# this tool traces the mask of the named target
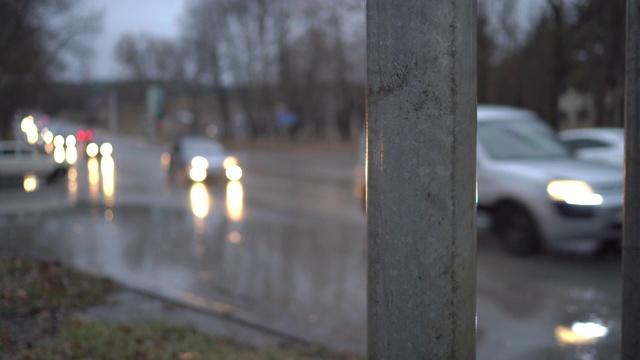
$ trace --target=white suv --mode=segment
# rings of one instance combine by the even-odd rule
[[[52,156],[40,152],[34,147],[19,141],[0,141],[0,178],[7,179],[22,179],[25,175],[30,174],[45,179],[50,182],[63,177],[67,174],[68,168],[68,164],[64,163],[60,164],[56,162]]]
[[[604,241],[620,239],[622,227],[623,187],[623,174],[617,167],[576,159],[559,140],[551,128],[532,111],[504,106],[479,105],[477,114],[478,120],[477,177],[478,185],[478,211],[488,211],[492,219],[493,227],[505,249],[513,254],[522,255],[530,254],[543,247],[552,248],[569,247],[587,249],[594,249]]]
[[[528,255],[543,248],[554,249],[580,249],[586,251],[595,250],[601,243],[609,241],[620,241],[622,233],[623,175],[618,167],[578,159],[560,142],[552,129],[533,112],[524,109],[494,105],[479,105],[477,113],[478,144],[477,149],[477,202],[479,219],[489,219],[493,230],[505,250],[516,255]],[[365,147],[361,145],[359,160],[356,168],[355,195],[364,199],[366,180],[364,174],[365,160]]]

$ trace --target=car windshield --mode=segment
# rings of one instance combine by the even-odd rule
[[[185,151],[192,154],[209,155],[219,154],[224,152],[224,149],[221,144],[213,141],[201,140],[193,140],[189,141],[185,141],[183,144]]]
[[[558,141],[552,130],[544,124],[532,121],[489,121],[478,123],[478,140],[483,148],[489,156],[495,159],[551,158],[562,157],[569,157],[570,154],[563,144]]]

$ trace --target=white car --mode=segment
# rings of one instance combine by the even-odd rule
[[[620,167],[624,167],[624,128],[583,128],[561,131],[558,135],[562,142],[579,158],[589,160],[607,163]]]
[[[170,154],[169,171],[172,179],[183,179],[195,182],[201,182],[207,180],[225,179],[226,180],[239,180],[242,175],[242,171],[235,157],[229,155],[221,143],[207,137],[193,136],[186,136],[179,139],[174,145]]]
[[[609,165],[577,159],[558,139],[552,129],[533,112],[524,109],[494,105],[479,105],[477,113],[477,187],[478,225],[486,219],[505,250],[516,255],[527,255],[542,249],[578,249],[586,251],[595,250],[601,243],[609,241],[620,241],[622,233],[623,175],[619,168]],[[364,146],[362,146],[356,171],[356,196],[361,197],[365,192],[364,163]]]
[[[56,162],[52,156],[40,152],[34,147],[20,141],[2,141],[0,144],[0,178],[7,179],[21,179],[27,175],[33,175],[51,182],[66,176],[68,169],[68,164]]]
[[[530,254],[542,248],[568,248],[595,249],[603,242],[612,240],[619,241],[621,237],[623,197],[623,173],[614,166],[578,159],[560,142],[552,129],[534,113],[527,110],[503,106],[479,105],[477,114],[478,120],[477,174],[478,190],[478,211],[487,211],[491,216],[493,228],[498,235],[501,243],[508,252],[519,255]]]

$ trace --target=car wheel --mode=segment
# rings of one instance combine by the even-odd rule
[[[516,203],[510,202],[499,205],[494,213],[494,218],[495,230],[499,238],[500,243],[504,250],[511,254],[519,256],[524,256],[533,254],[539,251],[541,246],[540,239],[535,221],[529,212],[522,206]]]
[[[67,170],[65,169],[56,169],[52,174],[47,177],[47,183],[53,183],[65,177],[67,173]]]

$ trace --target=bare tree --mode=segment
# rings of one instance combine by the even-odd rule
[[[182,39],[189,59],[185,70],[194,81],[194,87],[201,90],[194,98],[199,98],[210,89],[216,98],[217,112],[225,130],[231,126],[231,103],[247,116],[254,134],[268,133],[275,126],[274,111],[276,103],[283,102],[298,113],[300,119],[306,119],[305,124],[321,137],[332,124],[330,120],[338,108],[349,110],[360,96],[354,96],[350,83],[354,79],[364,82],[364,76],[352,76],[351,69],[364,69],[364,51],[349,52],[349,47],[364,49],[364,31],[354,32],[361,36],[354,37],[347,30],[352,14],[360,14],[360,26],[364,29],[364,0],[318,2],[314,1],[270,0],[247,1],[243,0],[194,0],[188,4],[185,14]],[[349,24],[355,28],[359,24]]]
[[[232,76],[231,82],[236,89],[240,101],[254,136],[267,130],[274,101],[270,88],[273,83],[273,57],[274,37],[274,2],[267,0],[254,1],[256,2],[236,1],[230,8],[227,37],[225,42],[227,46],[227,55],[229,59],[229,69]]]
[[[624,21],[624,2],[590,0],[571,2],[559,0],[546,0],[541,11],[528,31],[517,30],[518,23],[513,23],[517,2],[495,2],[481,0],[479,8],[479,47],[478,96],[482,100],[527,107],[536,110],[556,129],[560,128],[561,115],[558,109],[559,98],[570,86],[592,96],[596,113],[595,126],[622,126],[622,104],[624,60]]]
[[[550,89],[550,111],[549,118],[551,126],[555,129],[559,129],[560,123],[558,105],[558,101],[565,87],[564,82],[568,73],[568,60],[566,55],[567,27],[568,29],[567,12],[567,6],[563,0],[548,0],[547,2],[552,14],[553,34],[553,52],[551,74],[552,83]]]
[[[125,34],[120,37],[115,47],[116,58],[120,64],[124,67],[131,77],[140,82],[143,82],[149,80],[150,76],[148,69],[147,59],[145,57],[143,45],[135,35],[131,34]]]
[[[483,103],[488,103],[495,102],[495,96],[492,92],[490,87],[492,78],[494,65],[492,59],[496,50],[496,45],[491,33],[490,29],[488,8],[485,1],[479,1],[477,9],[477,38],[477,89],[478,102]]]
[[[204,0],[197,0],[188,4],[184,19],[183,36],[189,53],[192,57],[192,66],[198,82],[212,86],[217,99],[218,114],[222,122],[223,127],[222,136],[226,137],[229,132],[231,122],[230,115],[230,99],[229,90],[223,79],[224,51],[225,51],[224,42],[228,28],[228,16],[233,0],[210,1]],[[196,117],[196,126],[200,120]]]
[[[359,77],[351,75],[352,69],[365,67],[364,52],[353,52],[353,56],[349,56],[349,47],[363,49],[365,42],[364,33],[349,33],[345,30],[348,26],[355,27],[359,25],[364,29],[364,2],[356,0],[345,1],[303,2],[296,8],[288,8],[296,13],[283,13],[280,17],[290,16],[301,21],[296,24],[297,34],[290,31],[286,33],[287,37],[278,36],[278,68],[280,72],[280,86],[285,99],[301,112],[306,126],[310,126],[317,137],[323,137],[331,126],[337,125],[343,138],[349,138],[351,111],[358,107],[355,100],[361,97],[353,95],[350,82]],[[360,19],[360,22],[354,21],[349,25],[351,19]],[[277,33],[282,36],[282,29]],[[280,25],[287,21],[279,21]],[[359,80],[364,81],[364,75]]]
[[[87,40],[101,29],[101,14],[96,12],[84,12],[79,10],[80,2],[71,0],[0,0],[0,100],[0,138],[10,138],[13,115],[19,108],[38,107],[40,102],[39,94],[47,91],[46,84],[62,75],[70,60],[80,55],[85,61],[90,52]]]
[[[570,31],[570,42],[567,46],[569,59],[572,65],[568,80],[570,85],[582,91],[593,94],[596,119],[596,126],[623,126],[623,100],[625,56],[625,25],[624,21],[625,3],[621,1],[603,1],[589,0],[576,4],[577,12],[577,18]]]
[[[177,41],[170,39],[157,37],[147,34],[141,34],[137,35],[129,34],[123,34],[117,43],[115,51],[118,62],[122,65],[132,78],[141,83],[155,82],[159,82],[163,83],[175,80],[179,80],[183,77],[185,65],[184,56],[179,46]]]

